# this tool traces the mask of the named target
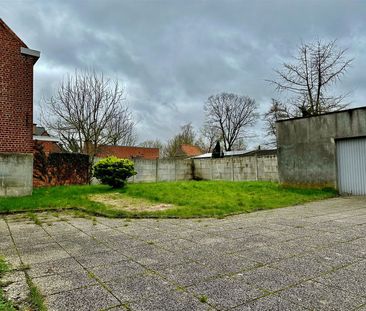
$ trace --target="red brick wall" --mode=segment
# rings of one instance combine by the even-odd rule
[[[48,141],[37,141],[43,146],[45,154],[54,153],[58,153],[62,152],[61,148],[58,146],[56,142]]]
[[[34,57],[21,54],[21,47],[27,47],[9,28],[0,20],[0,152],[21,153],[33,153],[32,131],[33,121],[33,65],[36,60]]]
[[[154,160],[159,158],[159,149],[157,148],[133,147],[135,146],[110,146],[104,145],[100,146],[96,157],[103,158],[110,156],[115,156],[119,158],[123,158],[132,159],[137,158]]]

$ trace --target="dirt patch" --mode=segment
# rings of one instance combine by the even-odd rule
[[[132,212],[155,211],[163,211],[174,208],[174,205],[170,204],[158,203],[160,204],[155,204],[149,201],[142,199],[128,197],[123,195],[119,193],[112,193],[108,194],[100,194],[88,196],[90,200],[96,202],[101,203],[115,210],[123,210]]]

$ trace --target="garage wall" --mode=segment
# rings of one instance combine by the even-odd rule
[[[336,143],[338,139],[366,136],[366,107],[347,110],[311,117],[286,120],[277,122],[277,133],[278,163],[279,177],[281,182],[291,184],[301,184],[315,186],[326,186],[337,187]]]

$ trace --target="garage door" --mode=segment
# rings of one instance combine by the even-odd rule
[[[337,155],[338,177],[338,186],[340,193],[356,195],[366,195],[366,138],[359,138],[355,139],[350,139],[337,141]]]

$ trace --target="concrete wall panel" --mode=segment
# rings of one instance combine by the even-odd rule
[[[0,196],[19,196],[28,195],[32,194],[33,168],[33,154],[12,154],[2,153],[0,156]]]

